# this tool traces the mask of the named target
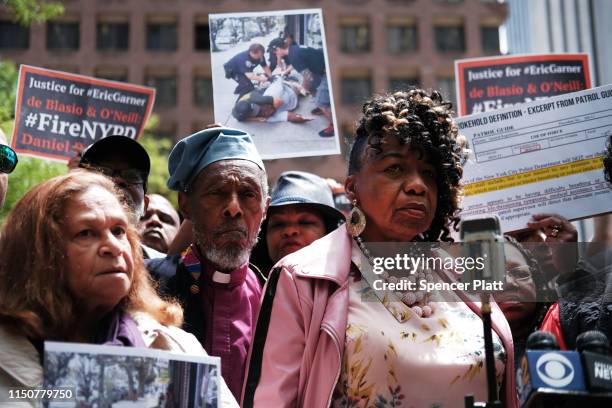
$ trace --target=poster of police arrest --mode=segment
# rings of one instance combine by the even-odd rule
[[[340,154],[337,120],[335,116],[331,79],[321,9],[298,10],[215,14],[209,14],[214,110],[215,121],[226,126],[242,129],[250,133],[262,157],[268,159]]]
[[[67,162],[74,154],[100,139],[112,135],[122,135],[138,139],[153,108],[155,93],[153,88],[101,79],[24,65],[20,66],[15,112],[15,125],[12,140],[12,148],[20,154],[56,161]]]

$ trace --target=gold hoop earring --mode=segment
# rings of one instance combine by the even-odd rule
[[[358,237],[364,231],[366,224],[366,217],[362,210],[359,209],[357,205],[357,201],[353,199],[353,207],[348,216],[347,217],[347,224],[346,228],[350,235],[354,237]]]

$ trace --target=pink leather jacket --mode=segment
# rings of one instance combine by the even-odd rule
[[[344,350],[348,308],[348,282],[352,245],[352,240],[342,225],[336,230],[307,247],[284,258],[276,265],[265,288],[254,340],[251,344],[242,401],[242,407],[293,407],[328,408],[340,374],[342,357]],[[507,322],[500,310],[494,305],[493,318],[494,329],[502,340],[507,354],[505,382],[505,407],[518,407],[515,383],[513,346],[511,333]],[[468,303],[471,309],[479,313],[478,305]],[[274,274],[279,274],[276,280]]]

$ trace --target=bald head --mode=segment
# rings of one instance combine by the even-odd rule
[[[0,208],[2,208],[4,203],[8,186],[8,175],[4,173],[0,172]],[[2,130],[0,128],[0,144],[4,144],[4,145],[8,144],[7,141],[6,137]]]

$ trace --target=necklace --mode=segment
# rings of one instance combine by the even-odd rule
[[[403,291],[399,290],[394,290],[396,296],[419,317],[430,317],[434,312],[433,304],[429,302],[429,294],[420,290],[407,290]],[[394,276],[390,276],[387,271],[383,271],[380,275],[386,282],[394,284],[405,282],[405,284],[399,286],[404,287],[408,286],[408,281],[417,284],[422,280],[426,280],[427,282],[431,282],[433,278],[431,271],[425,270],[420,270],[407,277],[398,278]],[[374,264],[373,257],[360,236],[355,236],[354,238],[358,246],[372,267]]]

